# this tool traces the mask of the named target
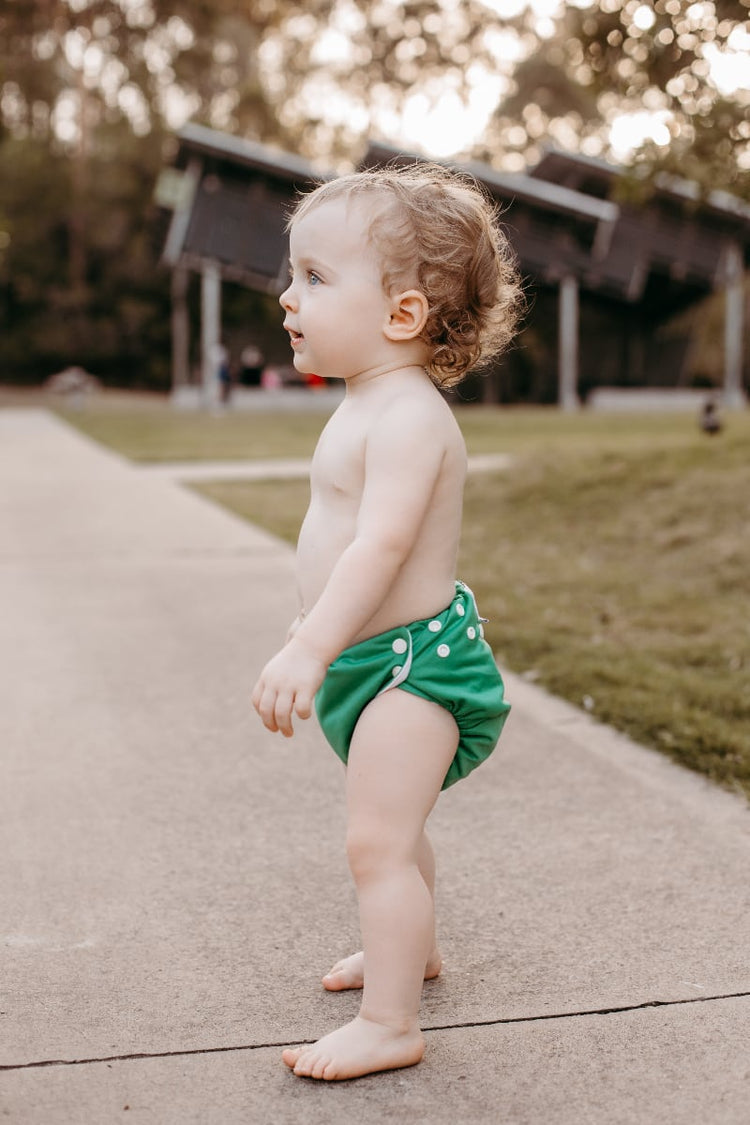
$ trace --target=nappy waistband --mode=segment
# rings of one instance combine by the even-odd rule
[[[431,640],[437,640],[439,634],[444,633],[449,638],[452,626],[464,629],[471,640],[477,639],[484,643],[484,632],[482,625],[488,620],[479,615],[476,599],[471,589],[459,579],[455,583],[456,594],[447,607],[435,616],[422,619],[405,626],[398,626],[361,643],[383,642],[384,653],[387,653],[389,643],[392,654],[397,658],[402,658],[402,662],[393,665],[391,681],[386,682],[376,694],[380,695],[401,685],[409,678],[414,657],[415,642],[424,639],[425,632]],[[435,648],[437,657],[447,659],[450,655],[450,645],[442,640]]]

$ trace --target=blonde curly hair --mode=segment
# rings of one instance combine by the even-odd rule
[[[436,385],[446,388],[459,384],[470,370],[499,356],[508,346],[516,332],[523,307],[523,293],[513,251],[498,224],[498,210],[471,176],[430,163],[418,163],[404,167],[392,166],[345,175],[322,184],[301,198],[289,220],[288,227],[323,203],[346,197],[372,204],[369,237],[382,262],[384,291],[390,295],[401,288],[417,287],[427,299],[429,312],[421,337],[431,350],[427,368]]]

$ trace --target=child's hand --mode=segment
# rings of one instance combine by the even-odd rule
[[[252,693],[252,702],[267,729],[273,732],[281,732],[286,738],[293,735],[292,716],[294,712],[304,720],[311,715],[314,696],[324,679],[328,667],[314,652],[303,643],[292,638],[278,654],[270,660],[263,670]]]

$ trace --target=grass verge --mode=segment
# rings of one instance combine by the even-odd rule
[[[467,492],[461,562],[491,622],[487,635],[501,662],[687,766],[750,796],[750,513],[750,462],[746,438],[717,444],[690,442],[681,449],[551,456],[525,461],[505,477],[471,479]]]
[[[325,409],[271,411],[178,412],[163,398],[144,396],[134,401],[114,391],[92,397],[79,409],[65,406],[48,396],[58,414],[81,431],[136,462],[255,459],[311,456],[320,432],[328,416]],[[694,419],[681,415],[650,415],[562,414],[554,409],[502,409],[459,406],[455,409],[470,453],[508,452],[525,454],[553,450],[568,452],[586,449],[647,451],[656,444],[661,448],[680,447],[695,428]]]
[[[59,409],[58,414],[81,431],[134,461],[153,463],[175,461],[294,458],[311,456],[327,415],[318,411],[250,412],[177,412],[166,403],[149,409],[121,410],[87,408],[83,410]]]

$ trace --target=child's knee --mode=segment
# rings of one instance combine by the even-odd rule
[[[350,825],[347,832],[346,849],[350,871],[356,882],[366,881],[370,878],[381,875],[389,869],[397,868],[412,861],[411,849],[393,833],[389,831],[381,824]]]

